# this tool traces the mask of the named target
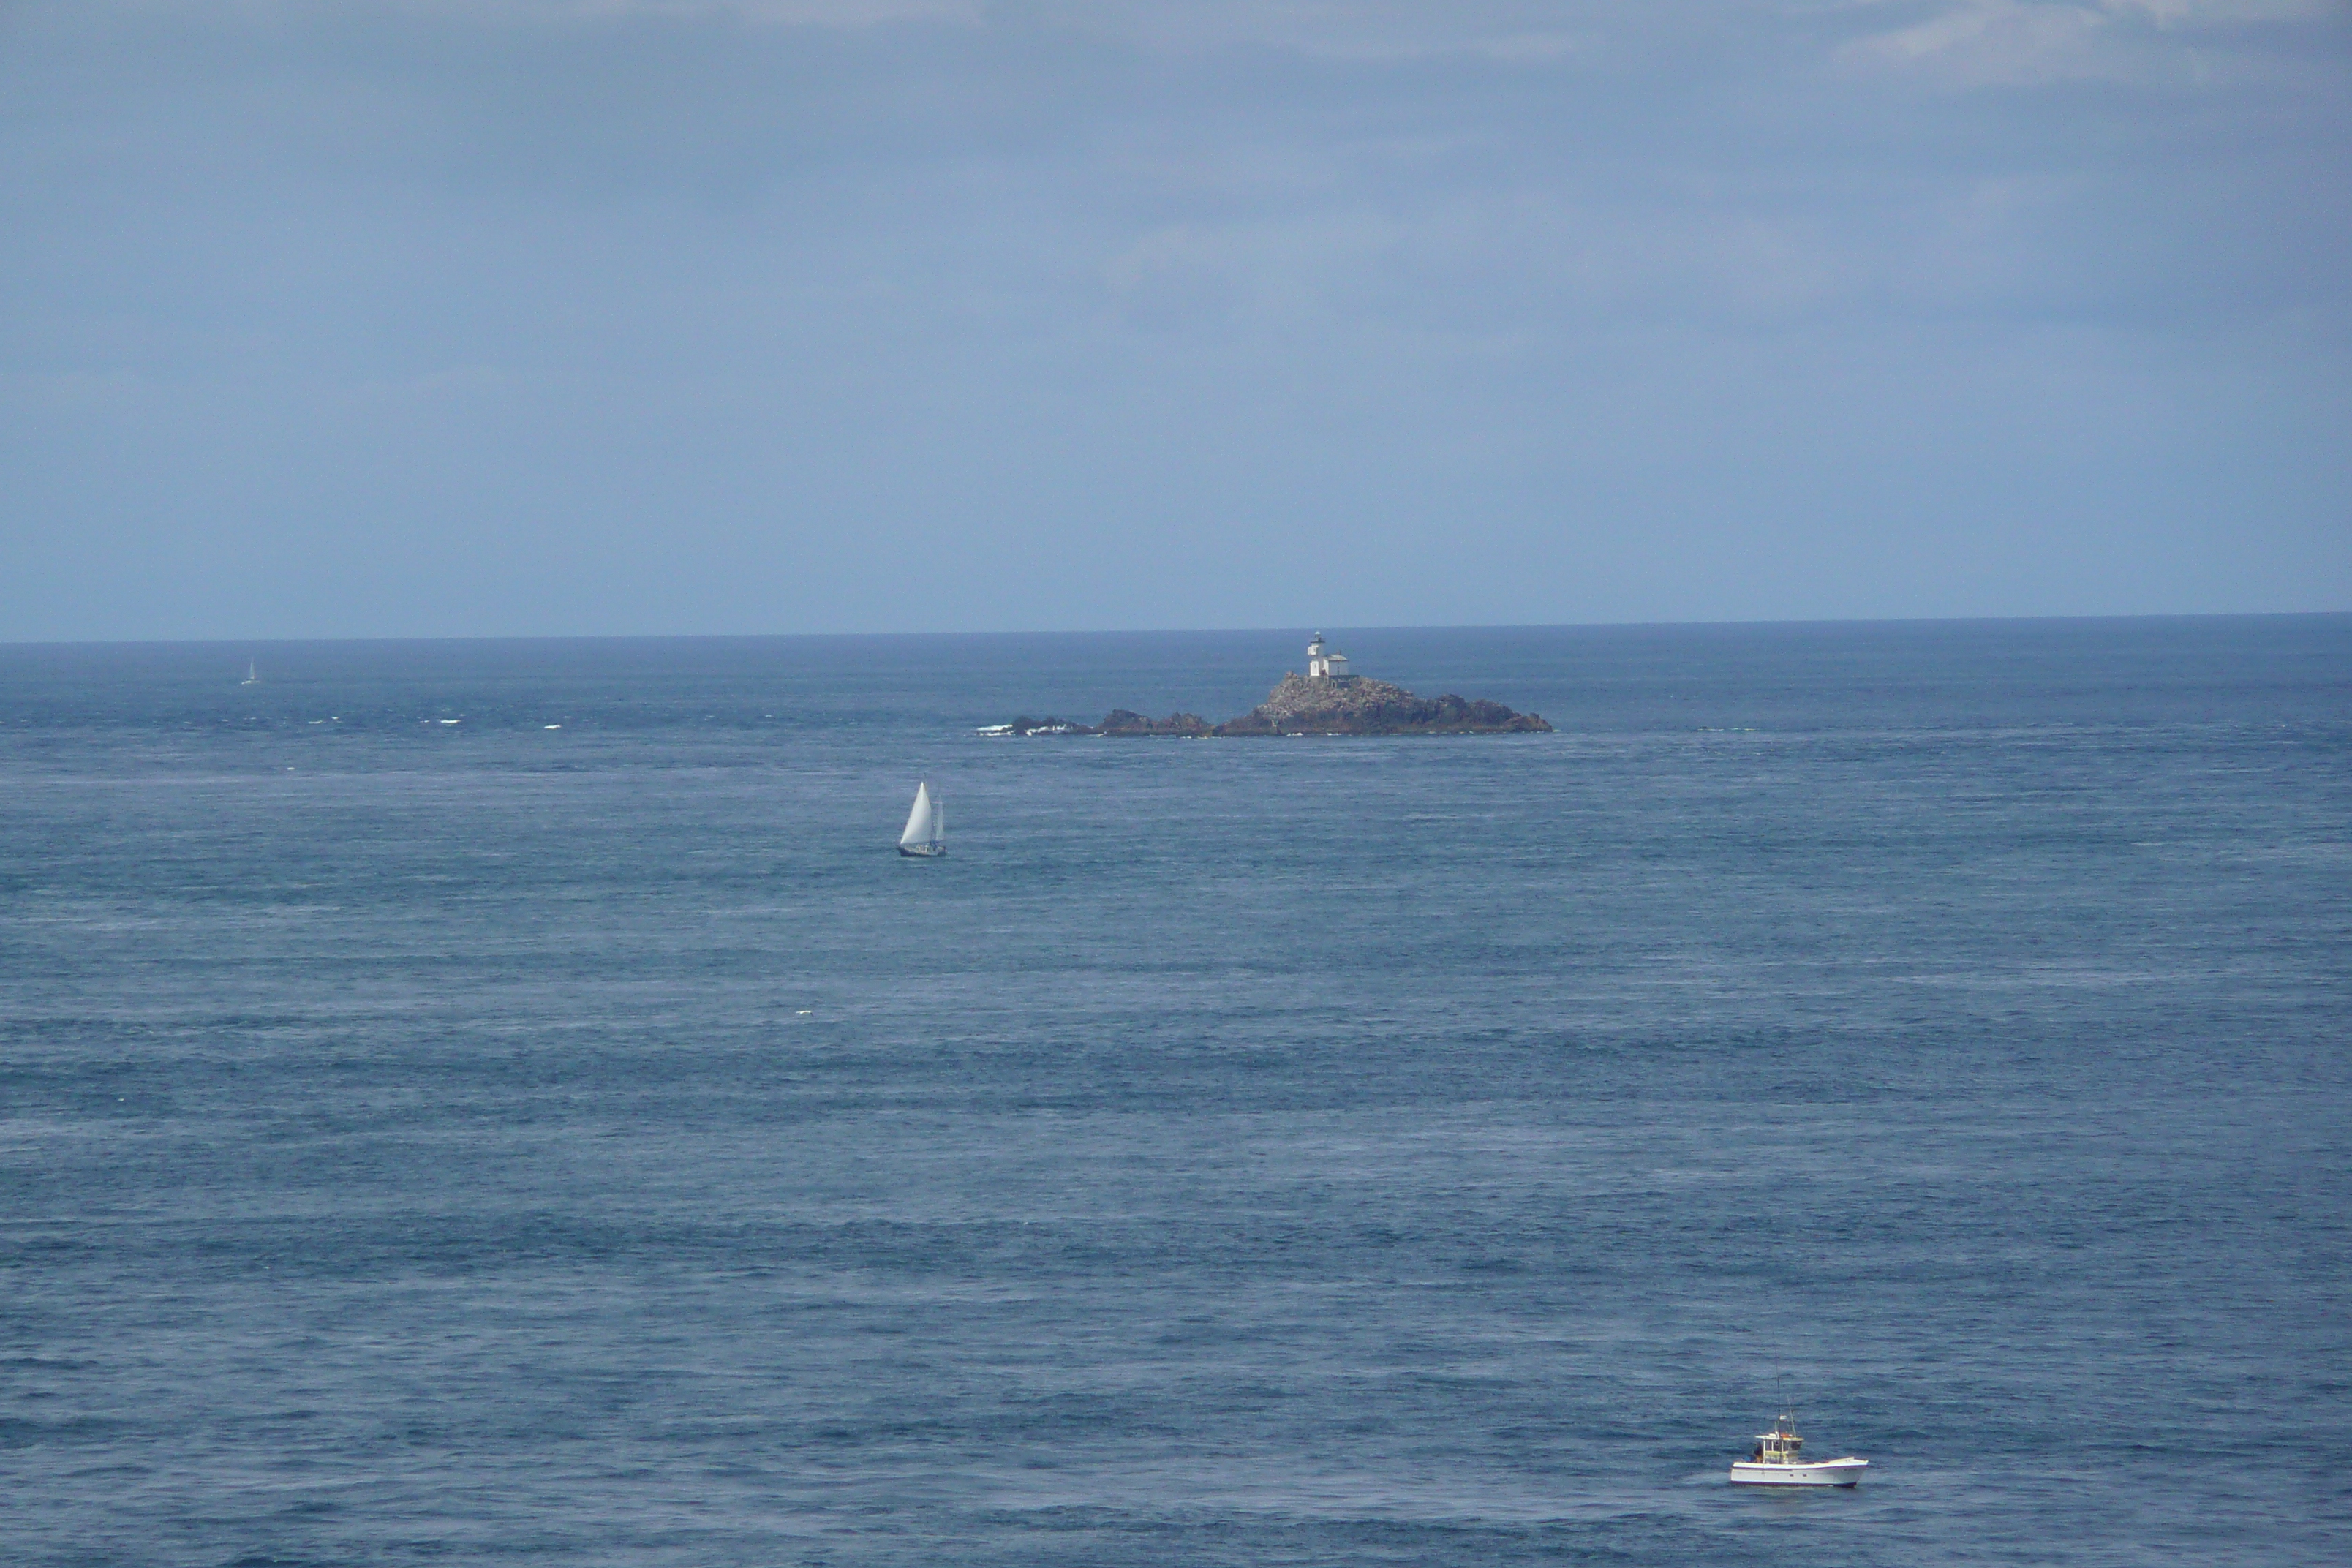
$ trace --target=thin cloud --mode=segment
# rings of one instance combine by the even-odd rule
[[[97,0],[81,9],[190,17],[254,26],[305,18],[363,19],[369,13],[478,27],[508,27],[521,25],[590,25],[632,22],[699,23],[728,20],[751,26],[850,30],[910,23],[947,23],[968,26],[980,25],[987,11],[986,0]]]
[[[2216,86],[2253,68],[2242,32],[2261,25],[2318,21],[2329,14],[2325,0],[2100,0],[2095,5],[2064,0],[1966,0],[1913,24],[1850,39],[1836,51],[1842,64],[1867,72],[1920,74],[1956,86],[2033,86],[2075,79]]]

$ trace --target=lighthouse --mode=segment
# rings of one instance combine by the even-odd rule
[[[1318,630],[1307,650],[1308,658],[1307,673],[1309,679],[1338,679],[1348,676],[1348,662],[1345,654],[1335,649],[1327,652],[1323,636]]]

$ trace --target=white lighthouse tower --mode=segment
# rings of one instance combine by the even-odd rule
[[[1307,675],[1310,679],[1335,679],[1347,678],[1348,661],[1345,654],[1335,649],[1327,652],[1323,636],[1318,630],[1307,649],[1308,661]]]

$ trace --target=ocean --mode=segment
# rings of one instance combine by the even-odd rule
[[[1542,712],[1556,734],[1462,739],[982,740],[973,728],[1020,715],[1244,711],[1303,656],[1311,626],[1274,634],[0,647],[0,1556],[14,1564],[1605,1564],[2341,1563],[2352,1539],[2352,616],[1394,631],[1326,627],[1360,673]],[[1872,1461],[1855,1492],[1759,1495],[1725,1479],[1786,1399],[1816,1453]],[[919,780],[947,801],[950,854],[907,861],[892,847]]]

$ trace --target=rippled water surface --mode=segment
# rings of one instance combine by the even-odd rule
[[[1305,635],[0,648],[0,1535],[21,1563],[2327,1563],[2352,1558],[2352,618],[2261,620],[1334,634],[1362,672],[1541,710],[1558,734],[1469,740],[982,741],[971,727],[1020,713],[1241,712],[1302,655]],[[1759,1496],[1723,1484],[1780,1384],[1817,1448],[1874,1462],[1855,1494]],[[890,848],[919,777],[950,802],[952,854],[920,864]]]

